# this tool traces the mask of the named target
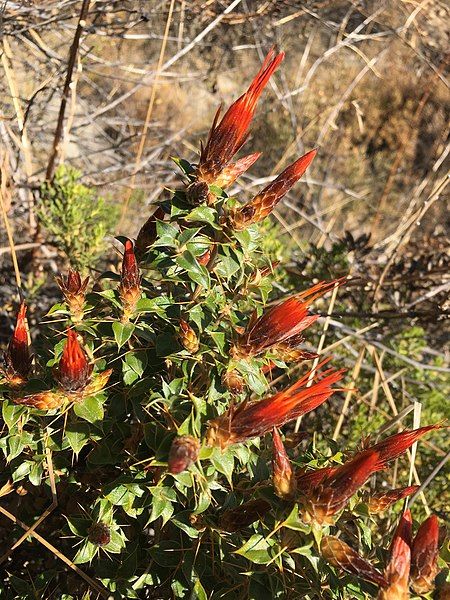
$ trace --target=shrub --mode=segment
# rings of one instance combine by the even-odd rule
[[[54,492],[59,504],[40,527],[52,543],[80,565],[116,598],[366,598],[378,593],[386,600],[408,596],[409,585],[432,590],[437,567],[436,521],[424,525],[411,543],[411,514],[402,515],[389,553],[390,534],[377,529],[376,514],[418,490],[402,481],[402,487],[361,496],[360,488],[425,435],[442,427],[436,424],[367,442],[359,451],[346,451],[330,439],[319,448],[313,435],[305,444],[299,419],[343,391],[344,371],[325,364],[304,341],[320,314],[311,311],[324,294],[346,284],[345,277],[318,282],[285,298],[273,298],[278,244],[263,239],[268,228],[260,223],[303,174],[315,156],[314,150],[297,160],[244,206],[224,190],[259,157],[251,155],[231,164],[232,157],[244,142],[259,95],[283,56],[270,53],[250,88],[213,126],[197,166],[177,159],[186,185],[160,204],[141,229],[135,244],[125,237],[121,274],[104,273],[102,289],[86,295],[88,283],[73,271],[58,280],[66,301],[48,311],[55,321],[40,343],[40,352],[32,368],[23,306],[6,357],[2,414],[6,427],[0,442],[7,464],[4,494],[19,486],[26,494],[18,510],[22,522],[36,521]],[[10,578],[13,589],[47,589],[67,599],[78,592],[55,564],[45,562],[38,539],[19,577]],[[75,240],[64,242],[67,253],[76,252],[75,265],[86,265],[89,238],[80,248]],[[74,184],[71,178],[63,197],[75,199]],[[36,576],[30,584],[24,579],[28,570]],[[407,578],[411,552],[415,568]],[[100,237],[94,226],[93,247]],[[406,477],[407,469],[399,468],[399,477]],[[67,321],[67,334],[62,332],[61,322]]]
[[[96,194],[94,190],[79,182],[81,174],[77,169],[64,165],[57,167],[53,181],[42,184],[38,208],[38,214],[40,221],[51,237],[51,241],[63,252],[74,268],[83,271],[93,266],[105,247],[105,235],[112,230],[117,218],[117,208]]]

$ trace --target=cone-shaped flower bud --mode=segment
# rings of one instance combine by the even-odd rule
[[[350,498],[367,480],[376,469],[378,458],[378,453],[369,449],[361,453],[350,461],[332,471],[330,475],[326,476],[301,499],[304,507],[303,518],[305,522],[315,522],[319,524],[334,524],[334,515],[344,508]],[[299,490],[304,494],[304,489],[300,487]]]
[[[272,396],[259,401],[249,402],[245,401],[236,407],[232,406],[221,416],[209,422],[209,428],[207,432],[207,443],[211,446],[217,446],[223,449],[232,444],[239,443],[251,438],[261,436],[268,432],[274,427],[279,427],[288,422],[315,409],[328,399],[336,389],[331,386],[341,380],[344,370],[335,371],[330,369],[322,373],[316,373],[313,380],[314,384],[307,386],[310,382],[311,372],[307,373],[298,381],[288,388]]]
[[[338,538],[331,536],[324,536],[321,542],[321,554],[330,564],[356,576],[380,586],[387,586],[387,581],[381,573],[347,544]]]
[[[66,277],[62,276],[55,278],[58,284],[75,322],[81,321],[84,315],[84,307],[86,291],[89,281],[89,277],[86,277],[83,281],[79,272],[70,268]]]
[[[442,427],[441,425],[433,425],[414,430],[402,432],[389,437],[377,444],[358,453],[351,459],[339,467],[329,467],[315,471],[297,474],[298,489],[303,494],[301,499],[304,509],[304,518],[305,522],[314,521],[320,524],[334,522],[334,515],[340,511],[347,503],[350,497],[362,486],[373,473],[385,469],[392,460],[399,457],[416,441],[428,431]]]
[[[412,523],[411,514],[408,509],[401,517],[393,538],[390,551],[390,560],[384,572],[388,585],[380,590],[378,597],[379,600],[409,600],[409,579],[411,556],[411,537]]]
[[[17,315],[15,329],[4,354],[5,370],[5,376],[9,384],[13,386],[21,386],[26,380],[31,368],[32,358],[28,337],[28,331],[26,315],[27,308],[24,302],[22,302]]]
[[[13,398],[14,403],[25,406],[42,410],[50,410],[61,407],[67,397],[62,391],[51,391],[51,390],[28,395],[28,396]]]
[[[220,107],[215,117],[206,144],[202,149],[199,164],[197,168],[197,175],[198,179],[209,184],[213,184],[231,160],[234,155],[245,142],[250,124],[254,114],[259,97],[270,78],[284,57],[284,53],[276,54],[272,49],[268,54],[260,70],[252,82],[246,93],[232,104],[219,123]]]
[[[224,168],[218,177],[214,182],[214,184],[222,189],[225,189],[234,183],[236,179],[244,173],[258,160],[262,153],[258,152],[246,156],[231,164]]]
[[[259,222],[269,215],[284,196],[302,176],[317,154],[317,150],[312,150],[300,158],[286,169],[271,183],[267,186],[249,202],[243,206],[234,210],[230,215],[229,220],[231,227],[236,230],[242,230],[255,223]]]
[[[418,594],[426,594],[434,590],[434,581],[440,569],[437,564],[439,551],[439,525],[437,517],[431,514],[421,525],[412,543],[411,568],[411,580],[413,590]]]
[[[262,519],[270,509],[270,505],[265,499],[256,499],[245,503],[236,508],[227,510],[222,514],[219,520],[219,528],[228,532],[235,532],[247,527],[256,521]]]
[[[179,324],[179,338],[183,346],[190,354],[194,354],[198,351],[199,347],[199,341],[197,335],[193,329],[184,319],[180,319]]]
[[[123,309],[123,321],[128,321],[135,311],[137,303],[141,296],[141,281],[140,274],[131,240],[127,239],[125,242],[125,248],[122,265],[121,279],[120,284],[118,289]]]
[[[404,487],[390,490],[374,494],[368,498],[367,502],[369,513],[376,514],[382,512],[398,501],[413,494],[418,490],[420,486],[416,485]]]
[[[77,333],[72,329],[67,329],[67,338],[58,367],[55,370],[55,377],[61,387],[65,392],[72,393],[82,392],[91,380],[91,375],[93,367],[90,365],[85,352],[78,341]]]
[[[279,497],[288,499],[293,497],[295,493],[297,485],[296,479],[292,467],[291,463],[277,428],[275,427],[273,431],[272,478],[275,492]]]
[[[188,469],[191,464],[197,460],[199,452],[200,446],[199,440],[189,435],[177,437],[173,440],[169,453],[168,466],[169,473],[178,474]]]
[[[91,543],[101,547],[105,546],[109,544],[111,540],[111,529],[106,523],[102,522],[98,522],[93,524],[88,531],[88,539]]]
[[[230,392],[234,394],[238,394],[242,393],[245,387],[244,381],[242,377],[237,370],[233,369],[225,371],[222,377],[222,383]]]
[[[203,254],[198,257],[197,256],[197,261],[200,265],[205,266],[207,266],[211,259],[212,255],[212,250],[210,246]]]
[[[237,357],[244,357],[255,356],[268,349],[283,344],[295,347],[299,342],[299,334],[315,322],[320,316],[309,314],[308,308],[313,301],[333,288],[336,284],[341,285],[345,282],[345,278],[321,282],[294,297],[279,303],[265,312],[260,318],[251,320],[243,334],[232,351]]]
[[[156,241],[157,235],[157,221],[163,220],[165,213],[162,207],[160,205],[147,220],[141,228],[138,233],[134,248],[135,254],[138,260],[142,260],[149,247]]]
[[[84,397],[95,394],[104,389],[107,384],[110,377],[113,371],[112,369],[107,369],[107,370],[93,374],[90,381],[87,385],[83,391]]]

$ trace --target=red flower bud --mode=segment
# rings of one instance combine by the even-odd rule
[[[249,402],[245,401],[236,407],[232,406],[224,414],[208,423],[207,442],[209,446],[218,446],[223,449],[230,445],[263,435],[275,427],[279,427],[316,408],[328,399],[336,389],[331,386],[342,378],[344,370],[336,371],[330,369],[322,373],[316,373],[313,380],[316,382],[309,386],[310,371],[292,386],[272,396],[259,401]]]
[[[245,156],[234,163],[226,166],[214,182],[215,185],[222,189],[226,189],[228,187],[239,177],[244,173],[258,160],[262,153],[258,152]]]
[[[390,551],[390,560],[384,572],[388,585],[379,591],[378,600],[407,600],[409,597],[409,579],[411,556],[411,540],[412,520],[410,511],[408,509],[401,517],[393,538]]]
[[[379,586],[387,586],[387,582],[383,575],[348,545],[341,540],[333,536],[324,536],[321,542],[321,553],[325,559],[331,564],[345,571],[363,579],[371,582]]]
[[[55,371],[55,376],[59,384],[63,390],[69,393],[73,393],[82,392],[90,382],[93,367],[89,363],[85,352],[80,345],[76,332],[72,329],[67,329],[67,339],[58,367]]]
[[[12,336],[9,342],[7,350],[4,354],[5,368],[5,376],[7,381],[13,386],[21,386],[26,380],[31,368],[32,358],[28,338],[28,329],[26,315],[27,308],[24,302],[22,302],[18,311],[15,328]]]
[[[297,484],[290,461],[277,428],[273,428],[273,434],[272,475],[275,492],[279,497],[288,499],[293,497],[296,491]]]
[[[199,440],[189,435],[176,437],[173,441],[170,449],[168,463],[168,469],[170,473],[177,474],[187,470],[191,464],[197,460],[199,452],[200,446]]]
[[[279,176],[248,203],[243,206],[232,211],[229,218],[231,227],[236,230],[242,230],[249,226],[262,220],[270,214],[278,203],[291,188],[302,176],[314,158],[318,150],[312,150],[300,158],[282,172]]]
[[[233,350],[234,354],[239,357],[255,356],[268,349],[280,345],[280,344],[294,346],[298,344],[300,339],[299,334],[315,322],[320,316],[309,314],[308,308],[313,301],[324,294],[335,286],[344,284],[345,278],[319,283],[311,288],[274,306],[267,311],[258,319],[252,319]]]
[[[58,285],[73,316],[75,321],[81,321],[84,313],[83,311],[87,286],[89,281],[89,276],[82,280],[79,272],[70,268],[66,277],[62,276],[56,278]]]
[[[106,524],[102,522],[98,522],[93,524],[88,531],[88,539],[91,543],[101,547],[109,544],[111,540],[111,536],[110,527]]]
[[[162,207],[158,206],[151,216],[146,221],[139,231],[135,245],[135,253],[138,260],[141,260],[148,249],[156,240],[157,236],[157,221],[163,221],[165,213]]]
[[[213,184],[231,160],[234,155],[245,142],[249,127],[255,111],[258,99],[271,76],[283,59],[284,53],[276,55],[272,49],[268,54],[260,70],[252,82],[247,92],[232,104],[219,123],[220,107],[215,117],[205,146],[201,151],[200,161],[196,171],[198,179],[209,184]]]
[[[421,525],[412,543],[411,570],[411,575],[412,587],[415,592],[422,595],[433,591],[434,587],[434,581],[440,569],[437,564],[439,551],[439,526],[437,517],[431,514]]]
[[[128,238],[125,242],[125,248],[122,265],[121,281],[118,289],[123,308],[123,320],[127,322],[129,318],[135,311],[136,305],[141,296],[140,274],[133,248],[133,243]]]

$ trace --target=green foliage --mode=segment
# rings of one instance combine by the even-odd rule
[[[79,182],[82,173],[71,167],[62,165],[57,168],[53,181],[42,185],[38,206],[38,215],[41,222],[51,237],[51,241],[63,252],[73,267],[81,271],[93,266],[105,247],[105,235],[112,231],[117,218],[117,209],[102,197],[97,195],[94,189],[90,188]]]
[[[336,600],[374,597],[376,587],[352,576],[343,576],[324,562],[319,551],[321,536],[341,532],[365,556],[382,569],[395,520],[370,517],[360,494],[354,496],[335,524],[318,529],[304,522],[297,503],[276,497],[271,479],[272,445],[268,436],[233,445],[223,451],[205,444],[207,422],[223,413],[232,403],[264,397],[294,381],[285,363],[268,353],[245,361],[230,352],[240,329],[245,326],[254,310],[259,315],[270,300],[282,294],[277,284],[291,279],[281,265],[275,275],[270,266],[286,253],[275,226],[252,226],[241,232],[229,231],[221,218],[237,202],[222,192],[214,206],[192,206],[180,190],[162,204],[169,219],[157,222],[157,236],[141,263],[142,293],[130,322],[122,322],[116,275],[106,272],[100,281],[104,288],[87,296],[84,321],[76,325],[99,370],[114,369],[107,388],[72,405],[44,412],[14,404],[16,396],[54,386],[51,368],[61,355],[63,327],[72,323],[66,305],[60,303],[48,311],[49,325],[41,330],[39,366],[25,391],[4,394],[2,414],[5,425],[0,442],[6,464],[1,477],[28,489],[17,515],[27,523],[36,520],[51,500],[48,460],[51,456],[58,494],[58,511],[40,526],[41,533],[52,537],[52,543],[104,585],[113,598],[281,599],[285,597]],[[310,435],[290,452],[294,468],[339,465],[368,432],[368,416],[372,433],[384,423],[383,418],[369,414],[362,403],[358,413],[350,417],[351,428],[339,444],[331,439],[329,408],[318,411],[323,419],[304,418],[301,429]],[[48,575],[34,540],[32,569],[43,573],[31,581],[25,568],[9,578],[10,587],[26,598],[30,590],[54,589],[60,599],[75,593],[57,561]],[[92,208],[94,195],[64,170],[59,172],[54,186],[43,191],[46,214],[58,214],[60,198],[79,198]],[[180,474],[169,474],[167,465],[170,447],[176,435],[189,435],[202,440],[198,460]],[[250,501],[258,501],[266,509],[241,527],[224,527],[224,515]],[[413,354],[422,350],[421,332],[416,330],[391,343],[399,353]],[[236,397],[223,383],[223,375],[232,368],[244,379],[246,390]],[[180,318],[188,322],[199,342],[197,351],[190,353],[180,340]],[[89,250],[70,237],[65,252],[78,252],[78,265],[87,266]],[[323,253],[316,253],[318,273],[329,273],[332,265]],[[403,458],[398,465],[399,483],[406,483],[409,465]],[[426,417],[441,418],[438,398],[428,407]],[[216,255],[212,264],[202,265],[201,256],[212,246]],[[261,369],[276,359],[276,371],[265,375]],[[351,366],[354,356],[342,350],[341,361]],[[340,273],[346,267],[342,249],[338,249]],[[80,215],[72,206],[72,218],[63,223],[76,223]],[[100,230],[84,215],[84,223],[91,223],[100,243]],[[371,387],[368,380],[362,380],[361,394]],[[189,174],[193,167],[184,161],[179,164]],[[80,579],[79,596],[86,592]],[[313,266],[307,276],[314,279]],[[432,440],[442,442],[438,433]]]

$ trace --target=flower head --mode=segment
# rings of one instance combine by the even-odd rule
[[[236,407],[232,406],[224,414],[208,423],[207,442],[209,446],[218,446],[224,449],[230,445],[263,435],[268,432],[274,427],[279,427],[288,422],[315,409],[328,399],[336,389],[331,386],[341,380],[344,370],[335,371],[330,369],[319,374],[315,373],[311,386],[311,371],[306,374],[292,386],[274,395],[259,401],[249,402],[245,401]]]
[[[320,524],[334,522],[334,515],[344,508],[350,498],[368,479],[373,473],[385,469],[391,460],[397,458],[403,453],[416,441],[428,431],[441,427],[441,425],[431,425],[416,430],[406,431],[394,435],[358,453],[352,458],[340,466],[321,469],[296,475],[298,487],[302,494],[301,499],[304,510],[304,521],[313,521]]]
[[[173,440],[169,453],[168,466],[169,473],[178,474],[189,468],[190,465],[197,460],[199,452],[200,446],[199,440],[189,435],[177,437]]]
[[[409,579],[411,556],[411,542],[412,520],[410,511],[406,510],[402,515],[394,535],[390,550],[390,559],[384,573],[388,585],[381,589],[378,596],[379,600],[407,600],[409,597]]]
[[[179,338],[183,346],[190,354],[194,354],[198,351],[199,347],[199,341],[197,336],[195,332],[191,326],[184,319],[180,319],[179,324]]]
[[[345,278],[335,280],[323,281],[295,296],[279,303],[265,312],[260,318],[251,320],[244,333],[240,338],[233,350],[234,354],[239,357],[255,356],[266,350],[282,344],[284,348],[288,345],[292,347],[298,344],[301,339],[300,333],[313,324],[320,316],[310,314],[308,308],[313,301],[324,294],[336,285],[343,285]]]
[[[421,487],[417,485],[413,485],[390,490],[374,494],[369,497],[367,501],[369,513],[376,514],[382,512],[398,501],[413,494]]]
[[[280,498],[292,498],[294,495],[296,490],[297,484],[293,471],[292,466],[281,438],[279,433],[276,427],[273,427],[273,434],[272,467],[272,475],[275,492]]]
[[[76,321],[81,321],[83,317],[84,311],[83,311],[87,286],[89,282],[89,277],[86,277],[83,281],[79,272],[70,268],[66,277],[62,276],[57,277],[56,280],[68,306],[71,313]]]
[[[8,382],[13,386],[20,386],[25,382],[31,368],[32,358],[30,350],[28,335],[28,329],[26,315],[27,308],[24,302],[22,302],[17,315],[15,329],[4,354],[5,368],[5,376]]]
[[[246,93],[233,103],[219,122],[220,108],[216,114],[205,146],[201,151],[200,161],[196,171],[198,179],[209,184],[214,183],[235,154],[245,142],[250,124],[254,114],[258,100],[264,88],[284,57],[284,53],[276,54],[272,49],[266,57],[258,73],[252,82]]]
[[[431,514],[421,525],[412,543],[411,568],[411,577],[412,587],[417,594],[426,594],[430,592],[434,589],[434,581],[439,571],[439,568],[437,563],[439,551],[439,525],[437,517]]]
[[[127,322],[129,318],[135,311],[136,305],[141,296],[141,281],[140,274],[131,240],[127,239],[124,244],[125,248],[122,265],[121,279],[119,287],[119,294],[123,308],[123,320]]]
[[[238,230],[242,230],[254,223],[259,222],[271,213],[276,205],[302,176],[313,160],[317,153],[317,150],[312,150],[300,158],[288,167],[272,182],[267,186],[248,203],[241,207],[234,210],[230,215],[230,224],[233,229]]]
[[[70,393],[78,393],[84,390],[91,380],[91,375],[93,367],[89,363],[85,352],[78,341],[77,333],[72,329],[67,329],[67,340],[58,366],[55,372],[55,376],[59,384],[64,391]]]
[[[371,582],[379,586],[386,586],[387,582],[383,575],[347,544],[338,538],[331,536],[323,536],[321,543],[321,554],[329,563],[347,572],[355,575],[363,579]]]
[[[234,183],[234,181],[249,169],[260,157],[262,153],[258,152],[247,155],[224,168],[214,182],[215,185],[224,190]]]

